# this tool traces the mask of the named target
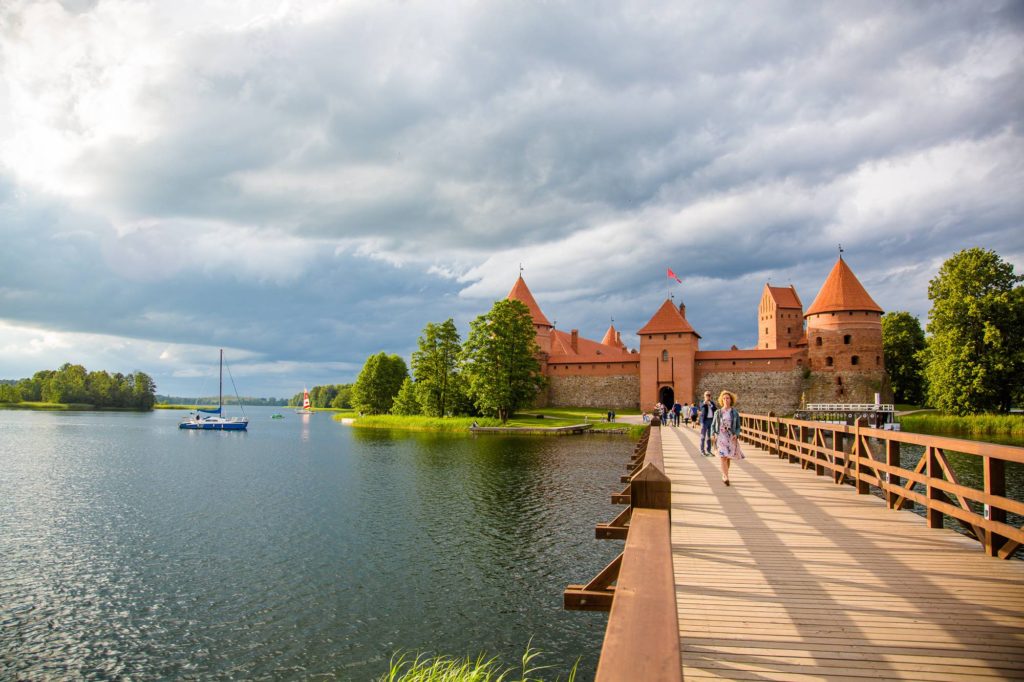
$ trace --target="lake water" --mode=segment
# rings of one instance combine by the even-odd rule
[[[611,519],[617,511],[608,502],[633,446],[626,437],[598,436],[547,438],[415,435],[352,429],[323,414],[302,417],[278,408],[246,408],[251,420],[249,433],[179,431],[177,411],[53,413],[0,410],[0,678],[305,678],[369,680],[384,672],[394,651],[497,655],[504,664],[516,664],[531,638],[552,678],[565,675],[579,657],[583,680],[593,675],[606,622],[605,614],[563,611],[561,592],[568,582],[585,582],[621,550],[622,542],[593,540],[593,524]],[[269,419],[276,410],[287,415],[282,421]]]

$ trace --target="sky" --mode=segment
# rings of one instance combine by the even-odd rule
[[[991,248],[1024,273],[1024,2],[549,2],[316,2],[245,0],[3,0],[0,20],[0,378],[16,379],[72,361],[93,369],[151,374],[163,395],[209,395],[222,347],[241,395],[289,397],[306,386],[353,381],[367,355],[383,350],[408,358],[424,325],[453,317],[462,332],[522,275],[556,327],[599,340],[612,319],[632,348],[638,330],[670,294],[684,302],[703,349],[755,346],[758,303],[764,284],[794,285],[808,307],[843,247],[845,259],[882,309],[907,310],[927,322],[927,285],[944,260],[965,247]]]

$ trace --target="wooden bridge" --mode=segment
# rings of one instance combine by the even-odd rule
[[[1005,463],[1024,464],[1024,448],[812,422],[745,415],[743,438],[747,460],[733,464],[730,488],[721,483],[718,459],[700,456],[696,430],[655,426],[636,446],[623,492],[612,496],[612,503],[628,505],[612,522],[596,525],[596,537],[627,540],[623,554],[585,585],[571,585],[565,592],[566,608],[611,610],[596,679],[602,680],[748,679],[752,680],[837,679],[1024,679],[1024,561],[1010,560],[1024,538],[1021,528],[1006,522],[1007,512],[1024,516],[1024,502],[1005,496]],[[946,451],[980,457],[985,478],[978,489],[960,483]],[[900,453],[913,445],[924,449],[912,468],[901,466]],[[953,518],[963,525],[965,534],[942,526]],[[926,511],[923,517],[905,510],[916,504]]]

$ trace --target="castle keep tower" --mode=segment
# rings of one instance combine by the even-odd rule
[[[647,409],[657,402],[671,405],[673,401],[688,402],[693,400],[695,388],[694,377],[694,361],[700,337],[685,318],[685,305],[681,304],[677,308],[671,300],[666,300],[646,325],[637,332],[640,338],[640,404]]]
[[[807,325],[808,360],[812,375],[806,396],[808,402],[873,402],[875,392],[883,393],[883,400],[888,400],[889,389],[883,360],[881,318],[883,311],[870,296],[849,267],[840,256],[805,316]]]
[[[803,336],[803,308],[802,303],[793,286],[783,287],[773,287],[766,283],[758,309],[758,338],[757,349],[766,349],[795,348],[799,346]]]

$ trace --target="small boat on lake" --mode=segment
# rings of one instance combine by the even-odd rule
[[[225,417],[223,413],[223,370],[224,366],[223,349],[220,349],[220,367],[219,382],[218,405],[216,409],[201,409],[197,407],[190,416],[179,423],[179,429],[202,430],[227,430],[240,431],[247,430],[248,420],[243,411],[243,417]]]
[[[302,408],[295,410],[295,414],[313,414],[313,410],[311,407],[311,403],[308,389],[304,389],[304,395]]]
[[[283,419],[284,417],[285,416],[279,413],[274,413],[276,414],[271,415],[271,419]]]

